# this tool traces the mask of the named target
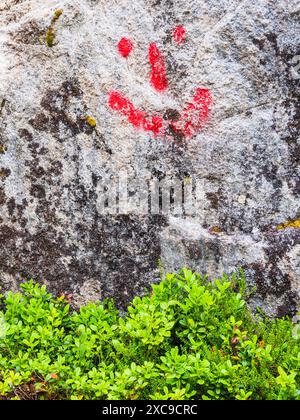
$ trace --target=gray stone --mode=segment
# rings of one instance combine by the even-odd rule
[[[268,0],[249,1],[225,0],[122,0],[115,2],[104,0],[57,1],[31,0],[1,0],[0,11],[0,145],[6,151],[0,154],[0,282],[6,290],[15,288],[22,279],[31,277],[47,284],[56,293],[74,293],[76,302],[113,295],[123,308],[135,294],[141,294],[150,283],[159,279],[159,259],[168,272],[185,265],[213,276],[244,266],[250,286],[257,285],[257,291],[251,304],[260,306],[270,314],[294,313],[300,307],[299,262],[300,230],[296,228],[276,229],[279,224],[300,219],[300,190],[299,91],[298,64],[300,32],[298,1]],[[132,178],[148,180],[168,176],[193,180],[202,190],[200,206],[194,216],[140,215],[130,212],[121,215],[103,214],[99,211],[100,183],[109,174],[117,175],[126,170]],[[133,102],[135,106],[153,114],[179,113],[198,87],[210,89],[214,99],[210,120],[192,139],[173,138],[167,140],[136,129],[108,106],[109,91],[118,90]],[[148,45],[157,42],[166,59],[169,88],[164,94],[158,93],[149,85]],[[135,48],[127,60],[119,55],[116,45],[124,35],[132,40]],[[62,8],[64,13],[55,23],[54,46],[48,47],[46,38],[55,10]],[[172,39],[172,29],[180,23],[187,29],[187,41],[178,46]],[[98,121],[95,129],[86,122],[87,115]]]

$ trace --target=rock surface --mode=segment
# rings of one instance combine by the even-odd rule
[[[16,288],[19,282],[30,277],[48,283],[52,291],[73,293],[77,303],[113,295],[123,308],[132,297],[159,278],[158,260],[169,271],[185,265],[212,276],[244,267],[250,284],[258,287],[252,302],[272,314],[294,313],[300,302],[300,230],[296,227],[275,228],[286,222],[300,220],[300,199],[299,81],[296,64],[300,37],[299,2],[279,0],[144,0],[111,2],[107,0],[54,1],[34,0],[2,0],[0,5],[0,283],[7,289]],[[131,178],[149,180],[153,178],[175,177],[202,187],[196,214],[190,216],[161,214],[140,215],[130,211],[126,214],[103,214],[99,206],[101,179],[116,175],[125,170]],[[108,106],[109,92],[119,91],[140,109],[154,115],[177,115],[189,101],[197,87],[209,88],[214,99],[209,122],[189,140],[177,135],[167,139],[136,128]],[[148,47],[155,42],[164,56],[169,85],[165,92],[157,92],[149,83]],[[122,36],[131,39],[134,47],[127,59],[119,54],[117,46]],[[186,40],[180,45],[172,39],[172,32],[178,24],[186,29]],[[53,25],[53,46],[47,45],[46,36]],[[53,23],[54,12],[61,9],[63,14]]]

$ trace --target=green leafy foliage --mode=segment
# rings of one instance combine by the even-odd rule
[[[184,268],[179,274],[168,274],[162,282],[152,286],[152,292],[142,298],[135,297],[125,316],[120,316],[112,301],[89,303],[78,311],[72,310],[64,297],[54,298],[45,288],[31,281],[21,285],[21,293],[9,292],[0,298],[0,303],[4,310],[0,312],[1,327],[0,342],[0,399],[169,399],[300,400],[300,330],[288,318],[271,320],[253,317],[245,302],[245,284],[243,273],[211,282],[195,273]]]

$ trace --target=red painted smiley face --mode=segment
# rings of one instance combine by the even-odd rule
[[[208,89],[199,87],[195,90],[193,98],[186,104],[181,114],[175,112],[176,115],[170,116],[166,118],[160,115],[148,115],[146,112],[135,107],[133,103],[119,91],[110,91],[108,103],[110,108],[115,111],[121,116],[125,117],[130,124],[137,129],[143,130],[147,132],[152,132],[154,136],[180,138],[190,138],[198,133],[207,122],[213,102],[212,94]],[[162,93],[166,91],[169,85],[164,57],[156,43],[150,43],[148,51],[148,56],[150,68],[150,84],[158,93]],[[130,55],[134,48],[133,42],[126,38],[122,38],[118,44],[118,50],[120,55],[126,58]],[[185,28],[181,26],[177,26],[173,31],[173,41],[179,45],[184,43],[186,39],[186,32]]]

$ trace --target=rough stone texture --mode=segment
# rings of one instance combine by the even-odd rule
[[[300,218],[299,141],[299,80],[292,76],[293,59],[299,52],[299,2],[278,0],[139,0],[133,1],[83,0],[77,1],[1,0],[0,7],[0,143],[7,150],[0,154],[0,282],[6,288],[15,288],[22,279],[31,277],[48,283],[55,292],[73,291],[76,302],[115,295],[121,307],[160,275],[156,263],[160,258],[166,270],[173,270],[183,265],[214,275],[235,270],[239,266],[245,267],[249,284],[258,286],[253,302],[272,314],[294,313],[300,299],[300,229],[275,230],[278,224]],[[125,169],[133,176],[146,179],[167,176],[190,177],[203,187],[201,207],[195,217],[170,217],[166,215],[101,215],[97,204],[99,180],[107,173],[117,174]],[[187,141],[156,139],[150,134],[136,130],[123,118],[108,108],[108,93],[118,89],[139,107],[152,113],[179,112],[198,86],[210,89],[215,101],[209,123],[198,135]],[[170,86],[166,93],[158,94],[149,85],[147,51],[150,42],[157,42],[166,58]],[[55,45],[50,49],[44,42],[54,11],[63,8],[63,14],[56,23]],[[119,56],[116,45],[124,35],[134,40],[135,49],[128,59]],[[173,42],[170,33],[178,23],[187,29],[187,42],[180,47]],[[94,130],[85,121],[88,114],[98,121]],[[211,231],[217,225],[220,232]]]
[[[300,246],[295,244],[300,241],[298,232],[292,231],[265,233],[258,231],[252,234],[239,233],[233,234],[209,232],[190,221],[171,218],[169,226],[162,239],[162,252],[164,257],[163,262],[165,266],[170,267],[176,271],[182,267],[188,267],[201,273],[208,273],[212,275],[222,276],[222,274],[235,272],[237,267],[243,268],[250,288],[255,287],[256,292],[249,301],[254,310],[258,305],[266,314],[282,316],[294,312],[299,301],[300,257]]]

